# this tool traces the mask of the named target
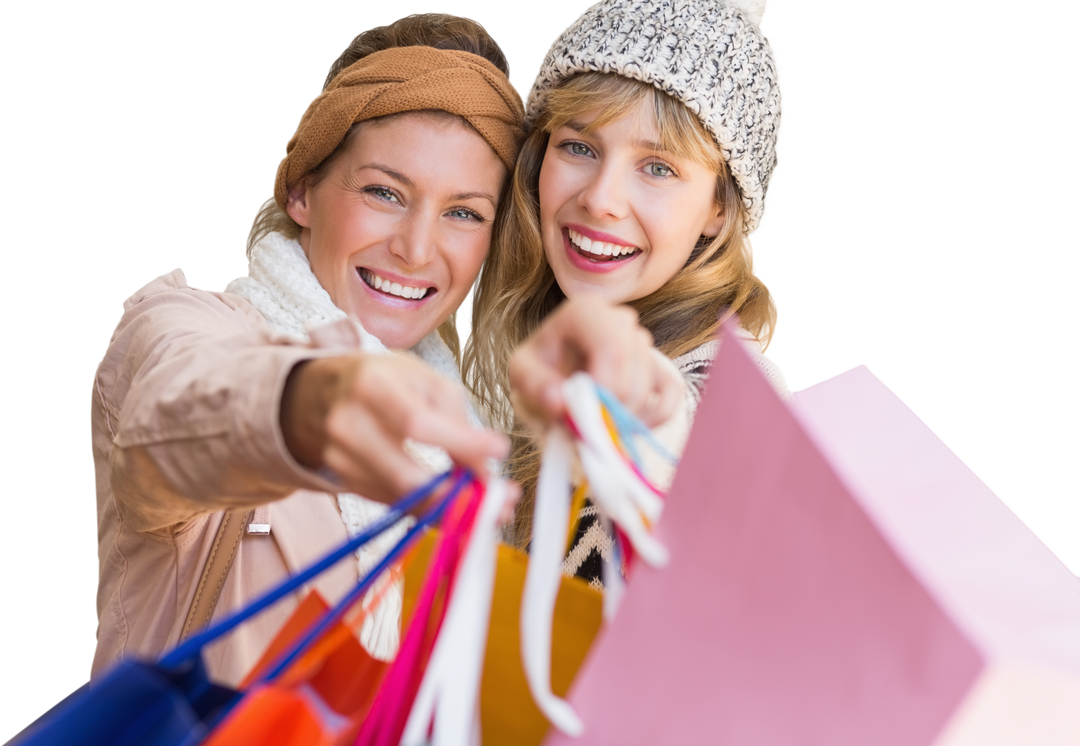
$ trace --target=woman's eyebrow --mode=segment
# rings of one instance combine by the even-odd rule
[[[655,141],[647,140],[636,140],[631,144],[635,148],[667,153],[670,152],[663,144]],[[575,120],[571,120],[561,125],[578,133],[584,132],[587,126],[585,123]]]
[[[478,198],[488,200],[494,206],[498,205],[495,197],[485,192],[468,192],[455,195],[450,199],[457,201],[458,200],[466,200]]]
[[[380,171],[408,187],[414,187],[413,182],[403,174],[387,166],[376,163],[370,163],[360,166],[358,170],[366,170],[371,169]]]
[[[666,153],[669,152],[663,144],[649,140],[637,140],[632,144],[636,148]]]

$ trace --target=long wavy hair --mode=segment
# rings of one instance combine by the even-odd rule
[[[511,533],[519,547],[527,544],[531,535],[532,507],[540,460],[535,435],[516,419],[509,401],[508,366],[512,353],[565,297],[546,260],[540,231],[539,176],[550,133],[586,112],[601,112],[588,126],[587,133],[629,115],[644,101],[655,115],[663,147],[676,156],[703,164],[717,174],[715,197],[725,221],[719,235],[699,239],[685,264],[666,284],[648,296],[628,303],[637,311],[641,324],[652,333],[657,348],[673,359],[715,338],[723,315],[737,313],[742,326],[768,345],[777,314],[768,289],[753,273],[742,197],[714,139],[687,106],[649,85],[613,74],[585,73],[568,79],[552,92],[524,143],[510,186],[510,193],[496,218],[491,249],[480,275],[474,300],[472,333],[462,357],[465,381],[492,422],[509,432],[513,448],[507,464],[508,475],[520,483],[524,492]]]

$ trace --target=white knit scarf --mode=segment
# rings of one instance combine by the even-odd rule
[[[305,342],[310,340],[308,331],[346,318],[346,314],[334,304],[311,270],[307,257],[299,243],[277,233],[271,233],[254,245],[249,258],[249,275],[235,280],[227,286],[226,292],[243,297],[259,311],[275,331]],[[381,602],[367,617],[360,631],[360,641],[376,659],[391,660],[398,649],[402,598],[402,585],[398,582],[384,592]],[[339,493],[337,497],[341,515],[350,536],[354,537],[386,512],[386,505],[349,493]],[[460,383],[460,372],[451,351],[436,330],[423,337],[410,351],[448,378]],[[359,577],[366,575],[404,534],[407,529],[405,521],[357,551]],[[444,450],[427,445],[409,442],[408,449],[415,459],[434,473],[445,471],[451,464]],[[367,352],[389,352],[379,340],[363,330],[361,349]],[[366,594],[363,604],[367,605],[380,590],[379,583]],[[469,412],[473,424],[480,424],[474,411]]]

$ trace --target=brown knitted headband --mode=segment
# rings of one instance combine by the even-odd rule
[[[462,117],[486,140],[509,170],[513,170],[523,136],[524,109],[521,99],[505,75],[486,59],[467,52],[415,46],[386,49],[369,55],[344,69],[309,106],[287,148],[287,155],[279,165],[275,189],[275,200],[284,210],[290,188],[333,153],[355,122],[404,112],[423,110],[441,110]]]

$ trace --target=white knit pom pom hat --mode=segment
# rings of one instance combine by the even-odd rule
[[[532,125],[543,110],[548,93],[568,77],[583,72],[613,73],[652,85],[685,104],[714,136],[741,192],[747,216],[746,233],[753,231],[760,223],[768,181],[776,162],[775,147],[780,118],[780,97],[772,51],[759,26],[765,0],[601,0],[560,36],[548,53],[528,99],[526,110],[527,127]]]

